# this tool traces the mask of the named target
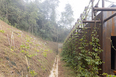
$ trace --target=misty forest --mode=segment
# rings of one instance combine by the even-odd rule
[[[0,0],[0,77],[59,77],[57,76],[62,77],[58,71],[61,67],[61,72],[63,72],[62,69],[64,68],[64,64],[60,64],[60,68],[58,62],[60,62],[60,56],[58,59],[58,55],[62,50],[62,46],[64,41],[70,32],[72,27],[73,22],[74,24],[73,11],[71,5],[67,3],[67,4],[63,5],[65,6],[63,11],[56,10],[59,6],[60,1],[58,0]]]
[[[116,77],[116,25],[115,19],[116,21],[116,2],[113,0],[0,0],[0,77]],[[76,17],[80,17],[77,20]],[[81,13],[79,12],[84,11]]]
[[[73,16],[73,12],[70,4],[66,4],[64,12],[61,12],[60,16],[57,15],[57,11],[56,8],[58,7],[59,1],[57,0],[43,0],[45,1],[37,0],[0,0],[0,19],[4,21],[10,25],[15,27],[21,30],[23,30],[32,33],[33,35],[41,37],[46,40],[56,41],[63,42],[66,37],[70,31],[72,23],[74,19]],[[57,41],[57,37],[58,35],[58,39]]]

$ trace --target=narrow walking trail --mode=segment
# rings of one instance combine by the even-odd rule
[[[51,71],[51,75],[50,73],[49,77],[58,77],[58,56],[56,56],[53,66],[52,70]]]
[[[60,60],[60,56],[58,55],[57,55],[54,62],[53,67],[49,76],[50,77],[64,77],[63,74],[63,70],[62,65]],[[58,44],[58,52],[61,53],[62,49],[62,44]]]
[[[61,61],[59,60],[61,60],[59,56],[58,61],[58,77],[65,77],[64,74],[64,70],[62,66],[63,66]]]

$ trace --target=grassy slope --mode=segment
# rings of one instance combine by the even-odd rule
[[[47,42],[41,39],[39,39],[23,31],[21,31],[15,28],[8,25],[4,22],[0,20],[0,77],[32,77],[48,77],[49,74],[52,67],[53,62],[55,57],[55,53],[54,53],[57,48],[57,44],[53,42]]]

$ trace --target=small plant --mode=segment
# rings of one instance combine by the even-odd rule
[[[42,60],[38,59],[39,62],[42,62],[40,61]]]
[[[50,54],[51,53],[54,51],[50,50]]]
[[[41,45],[40,44],[36,44],[37,47]]]
[[[40,52],[38,49],[37,52]]]
[[[25,48],[25,45],[24,44],[19,47],[24,48]]]
[[[45,57],[47,57],[47,52],[43,52],[42,55]]]
[[[36,54],[32,54],[35,56],[37,56],[37,53],[34,53]]]
[[[28,54],[28,51],[22,50],[21,49],[21,53]]]
[[[26,38],[26,42],[31,43],[29,44],[33,44],[33,42],[31,42],[31,40],[32,38],[28,36]]]
[[[32,58],[30,57],[37,56],[37,54],[30,54],[32,55],[27,54],[27,57]]]
[[[20,51],[23,53],[26,51],[22,50]]]
[[[42,70],[46,71],[45,70],[47,69],[43,66],[41,66]]]
[[[19,37],[21,37],[20,33],[18,36]]]
[[[13,51],[15,51],[11,48],[10,50]]]
[[[27,42],[25,46],[25,44],[20,45],[20,48],[27,49],[29,49],[30,48],[28,43]]]
[[[33,70],[31,70],[30,73],[32,76],[36,76],[38,74]]]
[[[48,52],[50,50],[46,49],[44,51]]]
[[[4,30],[0,30],[1,33],[5,33],[5,31]]]
[[[31,55],[27,54],[27,57],[31,58],[32,57],[35,55]]]
[[[108,75],[107,73],[103,73],[102,75],[108,77],[116,77],[115,75]]]

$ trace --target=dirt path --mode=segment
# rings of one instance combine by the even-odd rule
[[[50,73],[49,77],[58,77],[58,56],[56,56],[53,66],[52,70],[51,71],[51,75]]]
[[[60,61],[60,57],[58,55],[55,59],[52,70],[51,71],[51,75],[50,73],[49,77],[66,77],[64,75],[64,71],[62,66],[62,62]]]
[[[58,77],[65,77],[64,74],[64,70],[62,66],[62,61],[61,63],[60,58],[59,56],[58,63],[58,68],[59,66],[58,71]]]
[[[58,77],[65,77],[64,72],[64,70],[62,62],[60,58],[60,55],[58,58]],[[59,44],[58,46],[59,56],[62,50],[62,44]]]
[[[51,75],[50,73],[49,77],[65,77],[64,74],[63,70],[62,63],[60,60],[60,59],[59,55],[57,55],[54,62],[53,67],[51,71]],[[62,44],[58,44],[58,52],[61,53],[62,49],[61,51],[62,47]]]
[[[56,56],[53,66],[53,70],[52,68],[51,73],[49,77],[76,77],[76,76],[72,71],[70,68],[64,66],[65,64],[65,62],[61,60],[60,54],[62,50],[62,44],[58,44],[58,49],[59,55],[57,55],[57,58]]]

